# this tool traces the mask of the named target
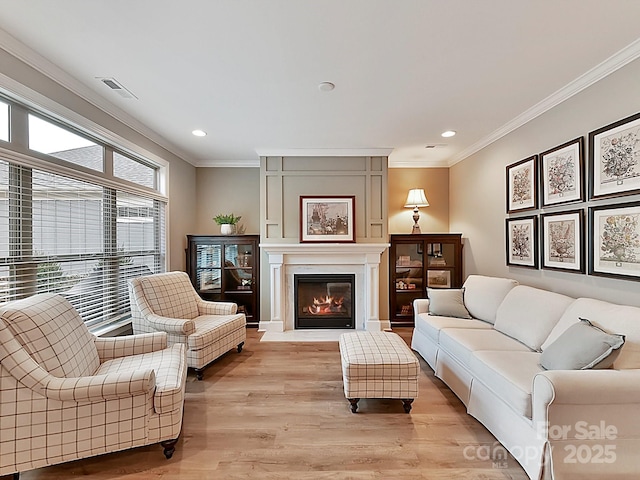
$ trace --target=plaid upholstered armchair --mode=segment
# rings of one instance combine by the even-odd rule
[[[175,271],[138,277],[129,281],[131,307],[134,333],[167,332],[169,344],[185,344],[187,348],[187,358],[188,366],[195,369],[198,380],[202,380],[204,369],[213,361],[235,347],[240,353],[246,339],[246,316],[242,313],[237,313],[237,304],[229,302],[216,302],[202,300],[193,287],[188,275],[184,272]]]
[[[181,429],[187,367],[184,345],[167,346],[166,334],[160,333],[99,339],[90,333],[77,312],[65,298],[52,294],[38,294],[26,299],[6,304],[0,311],[0,475],[12,474],[18,479],[19,472],[124,449],[160,442],[168,459],[172,456]]]

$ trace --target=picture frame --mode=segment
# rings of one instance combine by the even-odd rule
[[[427,270],[427,287],[432,288],[451,288],[451,271],[447,270]]]
[[[640,112],[589,133],[590,187],[590,199],[605,198],[629,195],[640,193]]]
[[[589,208],[589,220],[590,257],[589,274],[634,280],[640,281],[640,201],[623,204],[598,206]]]
[[[569,211],[541,214],[541,248],[542,268],[577,273],[585,273],[584,234],[584,210],[579,209]]]
[[[506,181],[507,203],[506,207],[507,213],[512,213],[525,211],[537,208],[537,155],[534,155],[506,167]]]
[[[300,243],[310,242],[321,243],[355,243],[355,196],[300,196]]]
[[[517,266],[538,269],[538,250],[537,215],[517,218],[507,218],[505,227],[506,235],[506,262],[507,266]]]
[[[584,200],[584,178],[583,161],[584,137],[580,137],[570,141],[539,154],[541,186],[541,206],[545,207]]]

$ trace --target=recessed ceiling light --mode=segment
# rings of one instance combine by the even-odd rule
[[[331,91],[335,88],[335,84],[334,84],[330,82],[321,82],[318,86],[319,90],[322,91],[327,92]]]
[[[456,131],[451,130],[447,130],[441,134],[441,136],[446,138],[455,136],[456,135]]]
[[[193,129],[192,133],[194,136],[203,137],[207,135],[207,133],[202,130],[198,129],[194,130]]]

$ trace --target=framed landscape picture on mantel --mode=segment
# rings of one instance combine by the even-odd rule
[[[537,183],[537,155],[535,155],[510,165],[506,166],[506,179],[507,183],[506,187],[507,193],[507,213],[512,213],[535,209],[537,206],[537,191],[536,187]]]
[[[636,194],[640,192],[640,113],[631,116],[589,133],[590,171],[590,198],[594,199]]]
[[[584,200],[583,177],[583,150],[584,138],[580,137],[549,150],[540,154],[541,194],[541,203],[543,207]]]
[[[300,196],[300,242],[335,243],[355,242],[355,224],[354,220],[355,210],[355,196]]]
[[[593,275],[609,276],[636,280],[640,280],[640,201],[626,204],[612,205],[606,205],[589,208],[590,222],[590,266],[589,273]]]

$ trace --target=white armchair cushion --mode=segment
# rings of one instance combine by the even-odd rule
[[[98,353],[94,343],[96,337],[88,331],[79,315],[69,302],[62,297],[54,294],[40,294],[23,300],[18,304],[10,303],[2,309],[2,317],[13,335],[37,363],[53,376],[60,377],[80,377],[94,374],[100,363]]]
[[[195,292],[187,274],[183,272],[171,272],[161,275],[152,275],[140,277],[140,285],[143,291],[144,297],[150,308],[153,313],[160,316],[175,319],[193,319],[199,315],[198,307],[197,305],[199,298]]]

